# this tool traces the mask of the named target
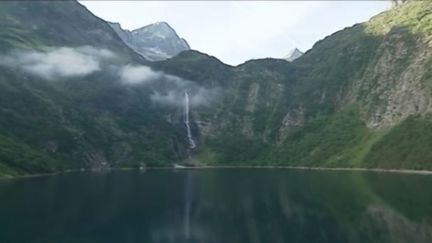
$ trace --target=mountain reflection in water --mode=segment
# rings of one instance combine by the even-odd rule
[[[203,242],[207,243],[234,242],[306,242],[327,242],[331,243],[346,242],[417,242],[432,243],[432,176],[363,172],[312,171],[267,169],[215,169],[211,170],[152,171],[141,173],[136,171],[100,173],[80,173],[45,177],[0,181],[0,242],[105,242],[171,242],[182,243]]]

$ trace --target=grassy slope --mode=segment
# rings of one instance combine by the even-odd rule
[[[379,140],[376,142],[364,160],[367,165],[373,167],[396,168],[430,169],[432,168],[432,122],[430,117],[410,117],[393,128]]]

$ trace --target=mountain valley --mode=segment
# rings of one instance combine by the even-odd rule
[[[171,166],[175,163],[199,165],[273,165],[407,169],[432,170],[432,72],[432,5],[425,1],[408,1],[374,17],[370,21],[352,26],[335,33],[316,43],[313,48],[294,60],[272,59],[251,60],[237,66],[226,65],[212,56],[190,49],[188,43],[177,36],[179,43],[174,44],[154,39],[164,51],[163,57],[143,52],[142,44],[132,45],[147,37],[132,38],[134,32],[123,31],[118,25],[99,19],[77,2],[0,2],[0,9],[0,145],[0,175],[8,176],[55,172],[85,168],[117,168],[147,166]],[[188,124],[191,136],[185,124],[185,93],[188,98]],[[165,23],[158,23],[165,29],[172,29]],[[190,146],[191,137],[196,145]]]

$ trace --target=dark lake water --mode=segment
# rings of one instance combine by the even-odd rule
[[[119,171],[99,173],[79,173],[63,175],[10,180],[0,180],[0,243],[29,243],[33,242],[56,243],[133,243],[171,242],[182,243],[191,242],[216,243],[259,243],[299,242],[304,243],[343,243],[350,242],[411,243],[432,242],[432,176],[363,172],[311,171],[275,169],[216,169],[212,170],[150,171],[146,172],[132,171]]]

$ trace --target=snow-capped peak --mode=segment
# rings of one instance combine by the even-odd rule
[[[303,55],[304,53],[299,50],[298,48],[295,48],[291,50],[283,59],[287,60],[287,61],[291,62],[297,59]]]
[[[156,22],[156,23],[145,26],[131,31],[123,30],[119,24],[114,23],[110,23],[111,27],[115,30],[122,40],[129,46],[147,59],[152,61],[163,60],[172,57],[185,50],[190,50],[188,43],[184,39],[179,37],[174,29],[166,22]]]

